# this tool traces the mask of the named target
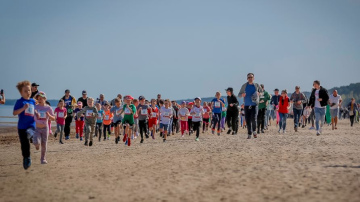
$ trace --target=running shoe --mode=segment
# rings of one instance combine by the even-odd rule
[[[86,140],[84,144],[86,146],[88,146],[88,141]]]
[[[257,139],[257,133],[255,131],[253,135],[255,139],[256,137]]]
[[[79,139],[79,134],[77,133],[76,135],[76,139]]]
[[[89,143],[89,146],[92,146],[93,144],[93,142],[91,140]]]
[[[295,132],[298,132],[298,127],[294,127]]]
[[[321,136],[319,135],[321,134],[318,130],[316,134],[317,136]]]
[[[235,130],[234,132],[233,130],[232,135],[236,135]]]
[[[135,140],[133,139],[135,138],[133,134],[131,136],[131,140]]]
[[[23,166],[26,171],[31,165],[31,157],[24,157],[23,160]]]
[[[302,125],[302,128],[305,128],[305,125]]]
[[[145,134],[146,139],[150,138],[149,137],[149,135],[147,134]]]
[[[41,164],[47,164],[49,163],[45,160],[43,160],[42,159]]]
[[[166,139],[163,139],[164,144],[166,141]]]
[[[215,131],[213,129],[212,132],[213,136],[215,133]]]
[[[184,134],[180,136],[183,138],[184,136]]]
[[[251,135],[248,135],[247,139],[251,139]]]
[[[80,137],[80,141],[83,141],[83,137]]]
[[[123,138],[123,142],[125,142],[127,138],[127,134],[125,134]]]
[[[264,130],[261,130],[261,133],[265,133]]]
[[[218,132],[217,135],[220,136],[222,134]]]
[[[141,139],[140,143],[143,143],[144,141],[145,140]]]
[[[118,140],[119,142],[118,138],[115,138],[115,143],[118,144]]]
[[[126,138],[125,143],[125,147],[128,143],[128,140]]]
[[[231,129],[230,128],[227,132],[227,134],[230,134],[231,133]]]
[[[54,138],[58,137],[57,136],[57,132],[54,133]]]
[[[195,140],[195,141],[199,141],[199,140],[198,136]]]
[[[315,128],[314,127],[310,127],[309,130],[315,130]]]
[[[285,132],[287,131],[283,130],[283,134],[287,133]]]
[[[130,139],[129,137],[127,142],[129,147],[131,144],[131,138]]]
[[[61,141],[59,141],[59,144],[65,144]]]

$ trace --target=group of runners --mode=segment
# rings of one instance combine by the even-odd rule
[[[15,104],[13,114],[19,116],[18,130],[23,158],[23,166],[25,170],[31,166],[30,149],[30,143],[34,144],[37,150],[41,149],[41,164],[47,164],[46,155],[48,135],[52,134],[62,144],[69,139],[73,120],[75,124],[75,138],[83,141],[85,146],[94,146],[94,136],[99,141],[106,141],[112,139],[111,133],[114,133],[113,141],[117,144],[122,141],[128,146],[132,145],[133,140],[140,137],[140,143],[144,143],[145,139],[151,139],[162,138],[163,143],[167,141],[168,137],[180,132],[182,136],[195,134],[195,141],[199,141],[200,134],[210,130],[212,134],[220,136],[225,129],[225,123],[228,127],[227,134],[237,135],[240,127],[247,129],[247,139],[258,138],[259,133],[265,133],[272,120],[276,122],[279,134],[286,133],[287,118],[291,114],[294,120],[294,131],[298,133],[299,127],[304,128],[309,121],[312,125],[311,129],[316,129],[316,135],[321,135],[326,116],[333,130],[337,130],[337,123],[339,115],[339,108],[342,103],[341,96],[335,91],[330,94],[320,84],[317,80],[313,82],[313,89],[309,98],[302,93],[299,86],[295,86],[295,92],[288,96],[287,90],[274,90],[274,95],[270,95],[265,89],[264,85],[256,83],[254,73],[247,74],[247,82],[243,84],[238,95],[234,95],[234,90],[230,87],[226,89],[227,99],[223,99],[220,92],[216,92],[214,98],[209,102],[202,102],[201,98],[197,97],[191,102],[182,101],[179,103],[174,100],[162,99],[160,94],[154,99],[147,100],[143,95],[135,98],[130,95],[122,97],[121,93],[112,101],[107,101],[102,93],[97,100],[87,96],[85,89],[77,100],[70,94],[70,90],[65,90],[65,94],[59,101],[55,109],[52,109],[45,93],[37,89],[39,85],[28,81],[18,82],[17,87],[21,97]],[[347,106],[352,126],[359,109],[353,98]],[[51,128],[52,121],[56,121],[56,131],[52,133]],[[239,105],[239,98],[243,99],[243,104]]]

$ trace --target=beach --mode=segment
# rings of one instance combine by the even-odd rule
[[[92,147],[85,147],[82,142],[74,138],[74,129],[72,128],[71,140],[66,140],[62,146],[53,137],[49,138],[47,158],[49,165],[40,165],[40,152],[31,144],[32,166],[27,170],[23,170],[21,152],[15,127],[0,127],[0,201],[156,201],[167,202],[180,201],[290,201],[354,201],[360,201],[360,124],[350,128],[349,120],[341,120],[337,130],[332,131],[330,126],[325,126],[322,136],[316,136],[314,131],[310,131],[307,127],[294,134],[292,119],[288,119],[287,134],[278,134],[276,126],[270,126],[268,131],[257,138],[248,140],[245,128],[240,130],[237,136],[227,135],[224,131],[220,137],[210,133],[200,134],[200,142],[194,142],[194,135],[181,138],[179,133],[170,137],[164,144],[157,133],[156,140],[146,139],[142,145],[139,138],[133,141],[130,147],[121,144],[115,145],[113,134],[109,141],[96,141]]]

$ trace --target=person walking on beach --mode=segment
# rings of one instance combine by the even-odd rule
[[[278,118],[276,117],[278,112],[277,111],[277,107],[279,103],[280,96],[279,93],[279,89],[276,88],[274,91],[274,94],[271,99],[270,103],[273,107],[273,111],[272,118],[274,120]],[[278,121],[277,119],[276,126],[278,125]]]
[[[286,128],[286,122],[288,115],[290,107],[290,100],[287,94],[287,90],[282,90],[279,102],[278,108],[279,116],[280,116],[279,127],[278,133],[281,133],[281,130],[283,130],[283,133],[287,133],[285,132]]]
[[[339,105],[340,107],[342,103],[342,99],[340,95],[339,96],[337,90],[334,90],[332,94],[329,97],[330,106],[331,118],[332,126],[332,130],[337,129],[337,125],[339,114]]]
[[[354,122],[356,114],[357,111],[359,110],[357,104],[355,102],[355,98],[351,98],[351,102],[347,105],[348,111],[349,109],[349,114],[351,127],[353,127]]]
[[[230,87],[226,89],[227,97],[227,108],[226,121],[229,129],[227,133],[228,134],[230,134],[232,130],[232,134],[232,135],[236,135],[238,131],[238,122],[239,108],[238,110],[239,103],[236,97],[233,92],[233,88],[231,87]]]
[[[316,80],[313,83],[314,88],[312,92],[310,97],[309,104],[312,108],[314,108],[315,119],[316,131],[317,131],[316,135],[319,136],[322,132],[322,127],[325,121],[325,113],[327,102],[328,104],[329,96],[327,90],[321,86],[320,85],[320,81]]]
[[[31,165],[30,148],[30,139],[33,136],[35,127],[34,111],[35,105],[35,100],[31,96],[31,87],[29,81],[21,81],[16,86],[21,96],[21,98],[17,100],[14,106],[13,115],[18,117],[18,125],[17,125],[23,159],[23,167],[26,171]]]
[[[265,120],[267,108],[268,103],[271,98],[269,94],[265,91],[264,86],[264,84],[262,84],[260,85],[263,91],[261,94],[260,92],[259,105],[257,120],[257,131],[258,135],[261,131],[261,133],[265,133],[264,130],[266,126],[267,128],[267,121]]]
[[[303,110],[303,104],[306,103],[306,98],[304,94],[300,92],[300,86],[296,86],[295,88],[295,92],[291,95],[290,100],[293,105],[294,124],[294,129],[296,133],[298,130],[300,118]]]
[[[238,96],[244,98],[244,102],[245,118],[247,126],[248,132],[248,138],[246,139],[251,139],[252,134],[256,139],[257,137],[256,129],[257,125],[257,115],[259,99],[259,94],[263,92],[263,91],[259,84],[253,82],[255,78],[253,73],[249,73],[248,75],[247,73],[247,78],[248,82],[244,83],[239,92]]]
[[[69,89],[65,90],[65,94],[62,98],[63,101],[64,99],[65,107],[67,110],[67,116],[65,120],[64,135],[65,133],[65,140],[69,140],[70,138],[70,128],[73,118],[73,112],[75,105],[76,107],[76,102],[75,98],[70,95],[70,91]],[[84,106],[83,108],[85,108]]]

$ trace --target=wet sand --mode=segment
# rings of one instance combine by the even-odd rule
[[[31,151],[33,164],[26,172],[22,167],[22,157],[15,127],[0,127],[0,201],[144,201],[248,201],[350,201],[360,201],[360,124],[350,128],[348,120],[342,121],[337,131],[332,131],[330,126],[326,126],[321,136],[316,136],[314,131],[303,129],[294,134],[292,120],[288,120],[287,134],[278,134],[275,126],[271,126],[265,134],[260,134],[257,139],[246,140],[246,130],[242,128],[237,136],[226,135],[225,132],[219,137],[210,133],[200,134],[200,142],[194,142],[194,135],[181,138],[179,134],[170,137],[167,143],[163,143],[157,134],[156,140],[146,139],[142,145],[139,138],[135,140],[130,148],[121,143],[116,146],[113,135],[109,141],[96,141],[92,147],[86,147],[72,135],[72,139],[61,145],[52,136],[49,140],[47,158],[49,165],[40,165],[40,153],[32,144]]]

